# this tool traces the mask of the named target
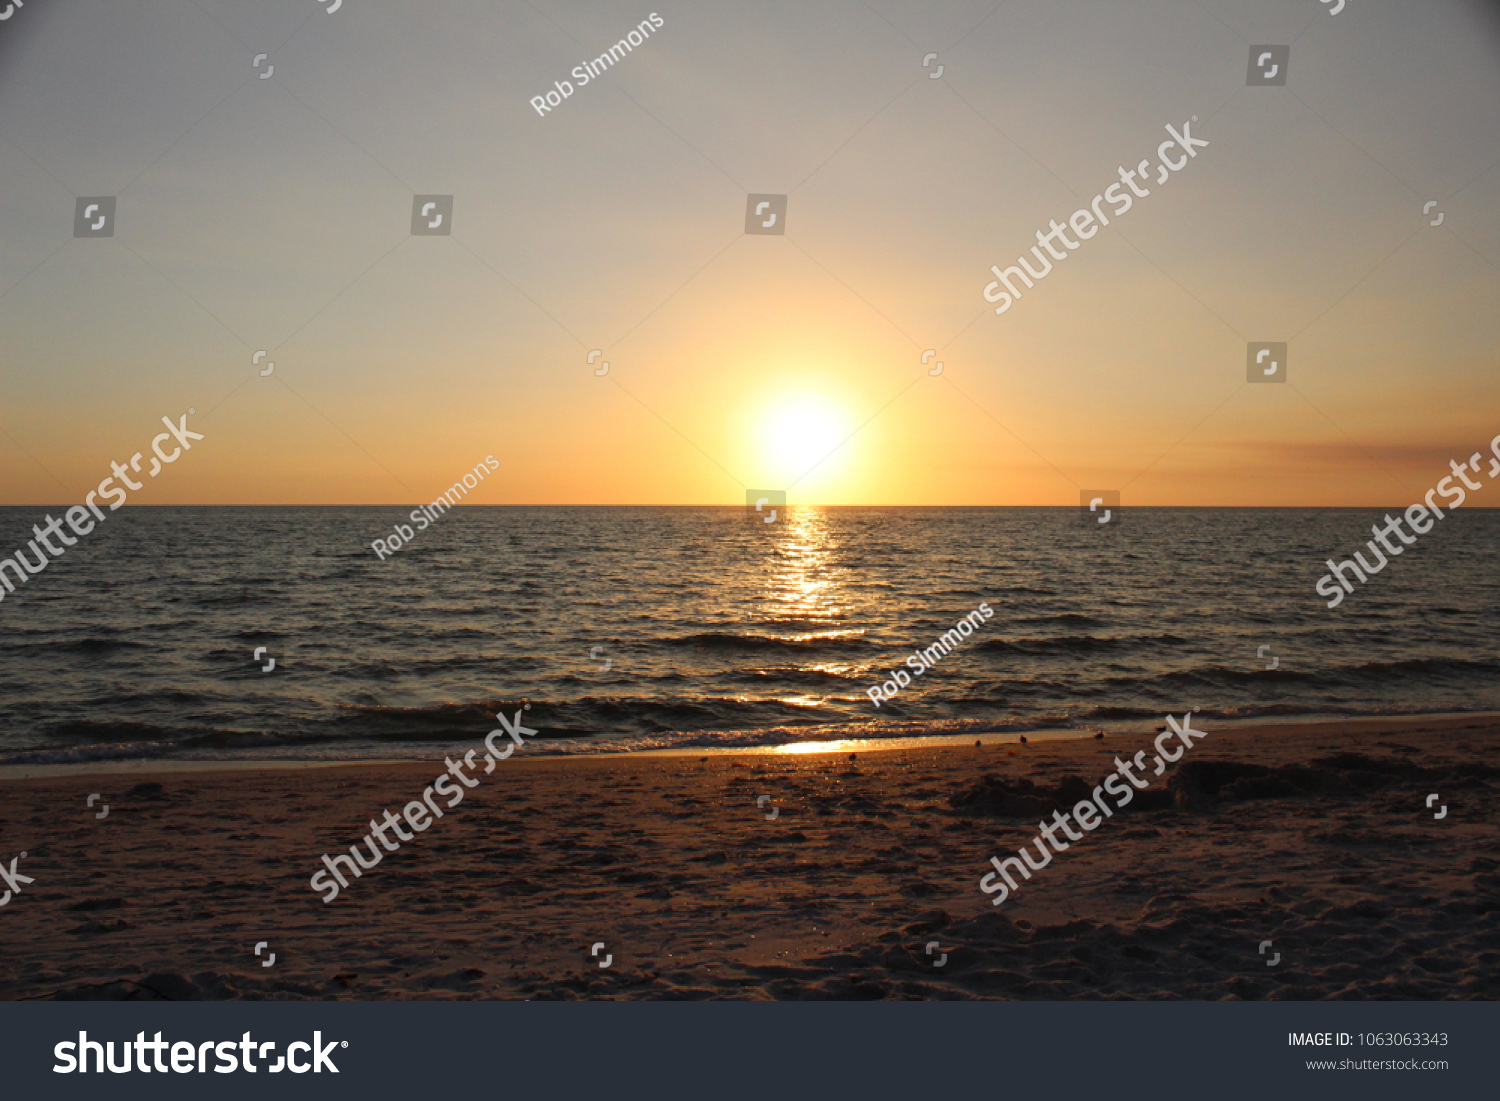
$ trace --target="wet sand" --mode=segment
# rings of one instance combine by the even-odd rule
[[[1210,732],[1136,804],[1056,856],[998,908],[979,889],[980,878],[1036,835],[1040,805],[1068,810],[1075,777],[1093,787],[1151,737],[849,753],[528,759],[518,751],[433,824],[325,904],[309,884],[323,853],[347,852],[385,807],[398,815],[442,771],[442,762],[251,770],[77,772],[2,783],[0,862],[33,879],[0,910],[0,998],[27,998],[785,998],[1245,998],[1500,998],[1499,719],[1489,716],[1232,728]]]

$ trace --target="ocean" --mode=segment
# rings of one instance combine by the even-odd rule
[[[1498,512],[1456,511],[1332,611],[1313,589],[1328,557],[1346,558],[1384,514],[1376,509],[1129,508],[1105,526],[1071,508],[790,507],[771,525],[737,507],[460,507],[381,562],[369,544],[408,520],[408,507],[124,507],[0,603],[0,765],[120,759],[431,759],[478,744],[501,710],[539,731],[522,752],[541,755],[989,735],[997,732],[1139,730],[1192,708],[1218,722],[1500,710]],[[983,602],[995,615],[879,710],[865,693]],[[0,551],[22,548],[49,508],[0,507]]]

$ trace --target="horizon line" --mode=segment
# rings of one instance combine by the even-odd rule
[[[659,503],[466,503],[448,506],[446,512],[463,508],[625,508],[742,509],[749,506],[739,503],[727,504],[722,502],[665,504]],[[186,508],[418,508],[429,502],[346,503],[230,503],[124,504],[125,509]],[[780,504],[777,508],[864,509],[1073,509],[1082,505],[940,504],[827,504],[803,502]],[[1404,508],[1396,504],[1343,505],[1187,505],[1142,504],[1115,506],[1122,509],[1183,510],[1307,510]],[[70,505],[60,502],[31,504],[0,504],[0,509],[67,509]],[[1463,511],[1500,508],[1500,505],[1466,504]]]

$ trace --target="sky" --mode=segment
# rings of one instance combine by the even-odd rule
[[[73,504],[182,414],[205,438],[131,499],[138,504],[390,504],[430,500],[488,455],[499,463],[470,504],[743,504],[747,491],[784,490],[793,505],[1077,505],[1081,490],[1120,490],[1125,506],[1404,506],[1500,432],[1500,17],[1478,0],[1272,0],[728,3],[382,2],[378,0],[30,0],[0,24],[0,504]],[[983,290],[1055,220],[1064,222],[1169,137],[1191,119],[1196,155],[998,316]],[[662,25],[586,85],[569,74],[654,14]],[[1287,342],[1284,385],[1246,384],[1250,342]],[[414,196],[453,195],[450,235],[412,234]],[[115,197],[113,237],[74,237],[78,198]],[[785,195],[784,234],[746,234],[748,195]],[[1246,85],[1254,46],[1289,45],[1284,86]],[[560,80],[573,92],[543,115],[530,104]]]

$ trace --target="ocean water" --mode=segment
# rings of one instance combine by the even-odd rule
[[[1131,509],[1108,526],[1086,521],[1075,508],[792,508],[770,525],[727,507],[462,507],[441,518],[384,562],[369,547],[408,514],[397,507],[125,507],[0,602],[0,764],[121,758],[429,758],[478,743],[502,710],[540,731],[525,753],[578,753],[1063,729],[1137,729],[1193,707],[1212,720],[1500,710],[1500,573],[1496,570],[1500,512],[1475,509],[1453,513],[1334,610],[1313,590],[1327,557],[1347,558],[1382,514],[1368,509]],[[984,601],[994,618],[878,710],[865,693]],[[0,552],[23,547],[47,508],[0,508]]]

